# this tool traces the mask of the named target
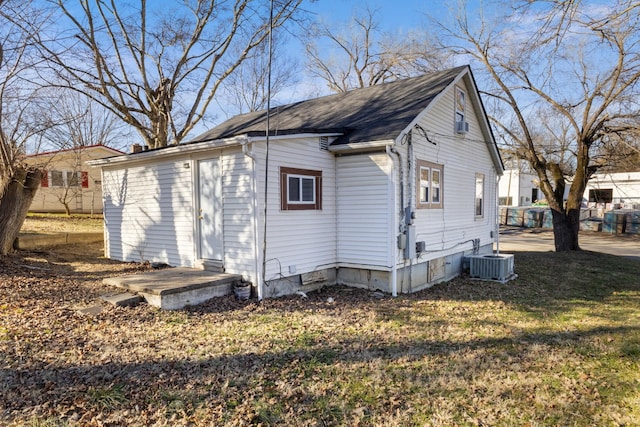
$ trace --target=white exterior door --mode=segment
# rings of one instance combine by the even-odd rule
[[[198,184],[199,188],[197,217],[199,240],[199,257],[204,260],[223,260],[222,211],[222,194],[219,158],[202,160],[198,162]]]

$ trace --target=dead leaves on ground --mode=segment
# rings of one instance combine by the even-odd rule
[[[567,314],[567,301],[555,307],[544,301],[537,307],[536,297],[551,290],[527,290],[532,281],[501,284],[470,282],[460,279],[417,294],[394,299],[364,290],[335,287],[312,293],[258,302],[239,302],[230,295],[183,311],[166,312],[144,305],[132,308],[105,307],[95,315],[81,314],[77,308],[95,304],[98,296],[109,291],[100,281],[105,275],[122,274],[146,268],[135,264],[114,263],[99,257],[99,248],[71,249],[19,254],[0,259],[0,423],[12,425],[72,426],[161,425],[461,425],[527,424],[605,424],[629,422],[638,414],[638,353],[629,343],[638,326],[636,320],[615,319],[599,331],[598,325],[607,314],[596,313],[588,320]],[[607,303],[637,309],[637,298],[619,298],[616,292]],[[637,288],[617,291],[637,295]]]

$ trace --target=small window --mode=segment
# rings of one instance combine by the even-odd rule
[[[483,217],[484,213],[484,174],[476,174],[475,183],[475,214],[476,218]]]
[[[455,103],[455,119],[456,123],[465,121],[465,105],[466,103],[465,98],[466,96],[464,91],[460,88],[456,88]]]
[[[604,203],[611,203],[613,199],[613,189],[591,189],[588,194],[589,202]]]
[[[322,172],[318,171],[292,168],[280,167],[281,187],[281,210],[322,210]]]
[[[81,172],[79,171],[76,172],[72,171],[67,171],[67,186],[70,187],[78,187],[80,186],[82,181]]]
[[[442,208],[442,195],[443,165],[437,164],[421,160],[417,160],[417,207],[422,209],[427,208]]]
[[[500,205],[504,205],[511,206],[512,204],[512,197],[510,196],[506,197],[500,197],[499,199],[499,203]]]
[[[311,177],[294,175],[288,175],[288,191],[287,200],[288,204],[295,203],[315,204],[315,178]]]
[[[420,181],[419,185],[420,191],[420,202],[425,204],[430,202],[430,180],[431,170],[430,168],[421,166],[420,169]]]
[[[53,170],[54,171],[50,171],[50,181],[51,187],[64,187],[64,182],[63,171],[59,171]]]
[[[432,180],[431,178],[432,194],[432,203],[437,204],[441,203],[440,202],[440,170],[438,169],[432,169],[431,174]]]

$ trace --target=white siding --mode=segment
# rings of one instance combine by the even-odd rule
[[[389,203],[393,203],[389,188],[390,158],[385,154],[362,154],[337,158],[337,194],[338,216],[337,230],[338,250],[338,259],[341,264],[348,264],[389,267],[389,254],[391,247],[389,232]]]
[[[612,190],[612,204],[619,204],[622,208],[635,209],[640,205],[640,172],[622,172],[618,173],[603,173],[594,175],[587,184],[583,198],[588,203],[590,190]],[[593,206],[604,207],[603,204],[594,203],[589,203],[590,208]],[[614,206],[606,206],[611,209]]]
[[[481,130],[477,114],[470,99],[470,86],[461,81],[457,84],[464,89],[467,95],[465,120],[469,123],[470,129],[466,135],[456,134],[454,128],[454,91],[452,87],[441,95],[430,107],[427,114],[419,121],[419,125],[425,130],[429,140],[417,130],[413,131],[413,156],[410,177],[406,162],[409,151],[407,144],[401,144],[397,147],[405,164],[405,202],[410,191],[411,203],[415,211],[416,241],[425,241],[427,252],[420,257],[420,261],[434,259],[473,248],[472,239],[480,239],[480,246],[491,244],[493,240],[491,232],[495,230],[497,196],[496,191],[496,181],[497,173],[486,142]],[[415,158],[443,165],[442,191],[443,209],[416,209],[416,181]],[[484,174],[484,216],[476,219],[474,210],[475,192],[475,178],[477,173]]]
[[[107,256],[113,259],[128,261],[145,261],[164,262],[172,265],[193,266],[194,251],[193,234],[193,212],[192,169],[183,167],[184,161],[167,161],[162,163],[139,165],[117,170],[107,168],[103,172],[103,182],[105,229],[107,244]]]
[[[270,280],[332,267],[336,262],[335,160],[333,154],[319,149],[319,137],[310,137],[298,139],[273,141],[270,144],[269,157],[267,229],[266,280]],[[280,166],[322,171],[322,210],[281,211],[280,206]],[[264,142],[255,148],[258,158],[258,174],[259,222],[260,244],[262,244],[264,209],[265,146]]]
[[[243,154],[241,149],[237,147],[223,150],[222,155],[223,224],[224,246],[224,265],[227,272],[242,275],[255,282],[255,245],[253,219],[254,211],[253,198],[252,165],[251,159]]]
[[[500,180],[499,187],[499,197],[504,199],[511,198],[511,204],[508,206],[529,206],[545,197],[541,190],[535,184],[538,180],[537,175],[530,173],[522,172],[517,169],[507,169],[504,173]],[[533,192],[534,188],[538,190],[537,200],[533,200]]]

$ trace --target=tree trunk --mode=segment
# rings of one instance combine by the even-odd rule
[[[13,175],[8,177],[1,183],[0,194],[0,255],[5,255],[13,249],[14,242],[17,237],[28,212],[31,203],[40,184],[42,174],[42,170],[28,170],[21,167],[17,167]]]
[[[552,210],[554,237],[555,248],[556,252],[567,251],[580,250],[578,236],[580,224],[580,209],[570,209],[566,212],[553,209]]]

